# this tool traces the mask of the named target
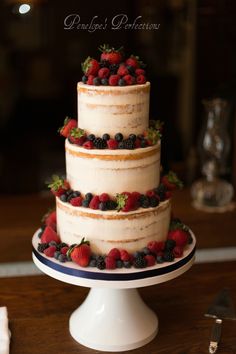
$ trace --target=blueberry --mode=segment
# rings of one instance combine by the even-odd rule
[[[93,194],[89,192],[90,193],[86,193],[85,195],[85,199],[88,200],[89,200],[89,203],[93,197]]]
[[[64,261],[65,263],[67,259],[66,255],[62,254],[61,253],[58,257],[58,259],[59,261],[64,263]]]
[[[82,194],[78,191],[75,191],[72,193],[73,197],[78,197]]]
[[[86,84],[87,82],[87,76],[84,75],[82,78],[82,82]]]
[[[117,207],[117,202],[113,200],[109,200],[106,202],[107,210],[115,210]]]
[[[116,267],[118,268],[122,268],[123,266],[123,261],[121,260],[116,260]]]
[[[123,141],[121,141],[120,143],[119,141],[118,148],[119,149],[124,149],[125,147],[125,145]]]
[[[99,209],[103,211],[107,210],[106,202],[100,202],[99,205]]]
[[[106,133],[104,135],[103,133],[102,139],[106,141],[108,141],[110,139],[110,135]]]
[[[141,203],[141,207],[146,208],[150,207],[150,203],[149,198],[148,196],[144,196],[144,197]]]
[[[90,207],[89,206],[90,201],[88,199],[84,199],[82,202],[82,206],[86,208]]]
[[[107,78],[103,78],[102,80],[101,78],[101,84],[105,86],[107,86],[109,84],[109,80]]]
[[[92,267],[96,267],[97,263],[96,265],[96,259],[91,259],[89,263],[89,266]]]
[[[55,251],[54,256],[55,259],[58,259],[59,255],[61,254],[60,251]]]
[[[159,256],[156,257],[157,264],[158,263],[164,263],[164,261],[163,257],[159,255]]]
[[[130,134],[129,136],[129,140],[130,138],[134,143],[136,140],[136,135],[134,134]]]
[[[89,134],[87,137],[87,138],[89,141],[93,141],[95,139],[95,135],[93,134]]]
[[[172,251],[176,245],[176,244],[175,240],[171,239],[167,239],[165,243],[165,250],[168,251]]]
[[[142,252],[138,251],[137,251],[133,254],[134,258],[138,258],[138,257],[142,256]]]
[[[154,196],[153,196],[149,198],[150,202],[150,206],[153,207],[155,207],[159,205],[159,198],[158,198]]]
[[[150,250],[146,247],[145,246],[142,250],[142,254],[143,253],[146,255],[150,255],[151,254]]]
[[[115,140],[119,142],[121,142],[123,140],[123,136],[122,133],[117,133],[115,136]]]
[[[67,200],[67,195],[66,194],[62,194],[60,197],[60,199],[62,202],[66,202]]]
[[[93,80],[93,85],[99,86],[101,82],[99,77],[95,77]]]
[[[127,268],[131,268],[131,262],[129,261],[124,261],[124,267]]]
[[[54,241],[50,241],[49,244],[49,246],[57,246],[57,243]]]
[[[118,85],[121,86],[125,86],[126,84],[125,80],[122,78],[120,80],[119,78]]]

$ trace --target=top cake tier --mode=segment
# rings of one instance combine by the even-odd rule
[[[101,136],[106,133],[113,137],[118,133],[122,133],[125,138],[130,134],[141,134],[148,128],[149,114],[150,85],[149,81],[144,84],[121,87],[117,86],[92,86],[79,82],[77,86],[78,96],[78,127],[84,129],[86,132]]]

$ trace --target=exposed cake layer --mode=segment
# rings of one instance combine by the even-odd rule
[[[109,211],[103,212],[99,210],[93,210],[81,207],[74,207],[70,204],[64,203],[57,197],[57,229],[62,241],[71,244],[80,242],[83,237],[91,242],[92,251],[99,254],[104,254],[114,247],[126,249],[127,251],[132,252],[139,250],[146,246],[149,241],[162,241],[166,240],[170,221],[171,207],[170,199],[161,203],[158,207],[149,209],[141,209],[131,212],[126,212]]]
[[[67,139],[65,144],[66,152],[66,170],[67,178],[73,190],[78,190],[82,193],[90,192],[94,194],[108,193],[112,195],[126,191],[137,191],[141,193],[145,193],[149,190],[158,186],[160,177],[160,141],[156,145],[145,148],[141,148],[133,150],[100,150],[96,149],[88,150],[72,144],[71,145]]]
[[[142,85],[134,85],[122,87],[116,86],[91,86],[79,82],[77,86],[78,96],[78,126],[83,129],[98,136],[102,136],[105,132],[113,136],[119,132],[128,137],[129,133],[142,134],[148,126],[149,114],[150,83],[148,82]]]

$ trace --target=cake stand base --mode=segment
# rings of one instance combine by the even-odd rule
[[[69,329],[72,336],[79,343],[87,347],[103,351],[119,352],[134,349],[144,345],[151,341],[156,336],[158,329],[158,320],[156,314],[144,303],[136,289],[119,289],[97,288],[92,288],[82,305],[72,313],[69,323]]]

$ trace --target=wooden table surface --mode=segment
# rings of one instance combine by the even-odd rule
[[[230,287],[236,305],[236,261],[225,262],[196,264],[186,273],[180,277],[166,283],[140,289],[141,294],[145,302],[157,313],[160,323],[159,333],[152,342],[141,348],[128,352],[138,354],[201,354],[208,353],[209,337],[213,320],[204,317],[204,313],[218,291],[225,287]],[[70,315],[84,300],[88,292],[87,288],[78,287],[62,283],[45,275],[31,276],[0,278],[0,306],[7,306],[9,314],[10,328],[12,333],[11,346],[11,354],[46,354],[99,353],[98,351],[85,348],[73,340],[68,331],[68,320]],[[1,242],[0,263],[8,262],[31,261],[31,240],[33,232],[39,227],[42,214],[54,205],[54,200],[47,195],[30,195],[24,196],[1,197],[0,210],[1,215],[0,236]],[[197,211],[191,207],[188,189],[176,194],[173,201],[174,214],[182,219],[191,227],[197,237],[198,248],[227,247],[232,247],[236,245],[236,215],[234,211],[223,214],[208,214]],[[236,322],[224,321],[223,326],[222,340],[218,352],[224,354],[236,354]]]

